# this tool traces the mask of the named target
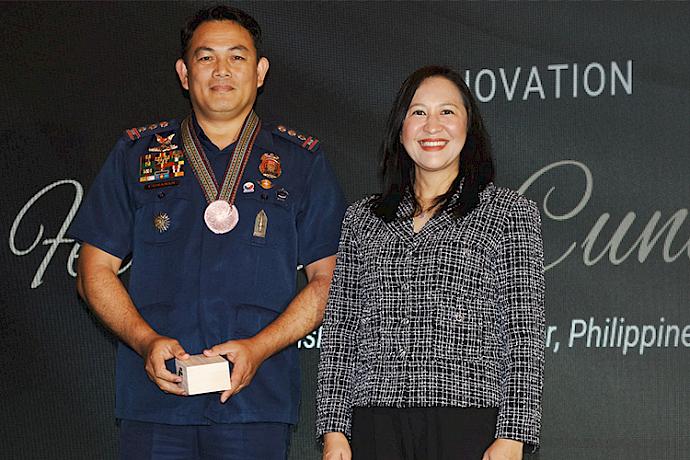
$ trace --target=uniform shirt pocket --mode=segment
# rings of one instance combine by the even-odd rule
[[[143,203],[136,211],[134,230],[134,245],[132,263],[132,275],[130,279],[130,290],[137,303],[143,305],[158,302],[172,302],[179,287],[182,274],[179,263],[184,246],[179,243],[188,237],[195,222],[194,210],[190,201],[182,198],[165,197],[165,199],[156,199]]]
[[[190,201],[184,198],[176,197],[165,197],[161,199],[154,199],[142,204],[137,210],[135,224],[135,239],[139,239],[144,243],[150,245],[163,245],[174,241],[185,235],[185,229],[189,229],[192,209],[192,205]]]

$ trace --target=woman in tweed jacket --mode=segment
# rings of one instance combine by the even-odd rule
[[[461,459],[522,459],[523,447],[539,445],[544,356],[543,253],[539,213],[534,203],[510,190],[493,186],[494,169],[488,139],[475,100],[457,71],[435,66],[418,69],[403,83],[389,117],[383,151],[384,193],[358,201],[348,208],[343,224],[338,258],[323,326],[317,397],[317,433],[324,441],[324,459]]]

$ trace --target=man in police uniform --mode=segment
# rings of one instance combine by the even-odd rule
[[[189,92],[193,113],[181,122],[162,122],[128,130],[115,146],[91,188],[69,232],[82,243],[77,282],[79,292],[103,323],[118,336],[116,416],[120,422],[120,454],[122,458],[191,458],[284,459],[287,455],[290,425],[296,423],[300,391],[297,349],[291,345],[320,324],[333,270],[345,201],[316,139],[283,126],[267,128],[253,111],[258,88],[263,84],[270,62],[260,54],[260,29],[255,20],[239,9],[219,6],[199,11],[182,30],[182,56],[175,65],[182,86]],[[186,396],[172,367],[173,358],[184,359],[200,353],[225,356],[231,363],[231,389],[220,394]],[[123,259],[132,254],[130,285],[125,289],[117,276]],[[296,294],[295,269],[302,264],[309,283]]]

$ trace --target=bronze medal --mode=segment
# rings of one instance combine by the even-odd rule
[[[204,215],[204,220],[208,228],[213,232],[217,234],[223,234],[232,230],[237,224],[239,220],[239,213],[235,205],[230,205],[226,200],[216,200],[209,204],[206,209]]]

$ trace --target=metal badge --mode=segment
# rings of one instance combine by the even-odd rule
[[[172,144],[172,140],[175,135],[175,132],[166,137],[156,134],[156,141],[160,144],[157,146],[155,146],[148,149],[149,152],[155,152],[153,153],[161,152],[165,152],[175,150],[179,148],[176,144]]]
[[[247,182],[243,184],[243,193],[253,193],[255,189],[254,184],[253,182]]]
[[[267,225],[268,221],[267,216],[264,210],[262,208],[257,214],[255,221],[253,235],[255,237],[265,238],[266,236]]]
[[[265,153],[261,156],[261,161],[259,166],[259,170],[264,177],[271,179],[275,179],[281,176],[282,170],[278,155],[269,152]]]
[[[272,188],[273,186],[272,182],[268,179],[264,179],[257,182],[259,183],[259,184],[262,188],[267,190]]]
[[[154,216],[153,220],[153,224],[156,229],[159,233],[163,233],[169,229],[171,220],[167,213],[161,212]]]
[[[288,191],[283,188],[282,188],[278,190],[277,189],[276,195],[278,200],[281,201],[286,201],[289,195]]]

